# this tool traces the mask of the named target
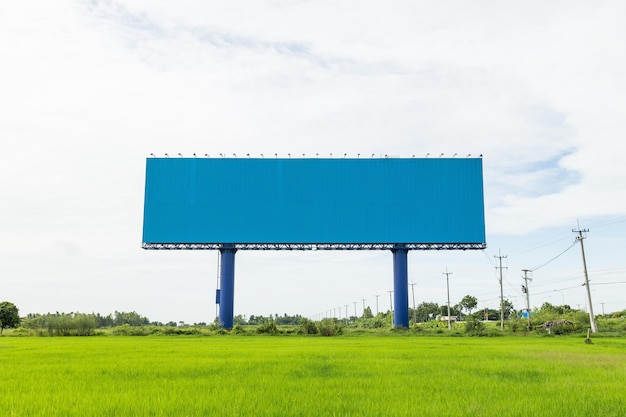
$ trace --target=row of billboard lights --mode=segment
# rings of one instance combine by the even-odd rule
[[[221,153],[220,152],[219,157],[224,158],[229,157],[225,154]],[[386,154],[380,157],[388,158],[395,157]],[[171,156],[167,153],[163,154],[167,159]],[[206,153],[202,156],[209,158],[212,157]],[[452,157],[453,158],[457,157],[459,153],[454,153]],[[150,157],[157,157],[154,153],[150,153]],[[349,154],[344,153],[342,158],[346,158]],[[441,153],[438,158],[444,157],[445,153]],[[236,158],[237,157],[236,153],[232,153],[232,157]],[[178,153],[177,156],[179,157],[183,157],[182,153]],[[374,158],[376,154],[372,153],[370,158]],[[424,156],[427,158],[432,154],[428,153]],[[290,158],[292,157],[291,153],[287,153],[288,157]],[[191,156],[196,157],[198,156],[195,152]],[[264,153],[260,153],[261,158],[264,158]],[[361,154],[359,152],[356,158],[360,158]],[[302,157],[305,158],[306,154],[302,152]],[[466,158],[473,156],[467,153]],[[278,159],[278,154],[276,153],[273,155]],[[333,156],[333,152],[328,155],[332,158]],[[252,156],[248,153],[246,155],[248,158]],[[315,156],[319,158],[319,153],[316,153]],[[412,158],[414,158],[417,156],[413,153]],[[479,156],[480,157],[484,156],[481,153]]]

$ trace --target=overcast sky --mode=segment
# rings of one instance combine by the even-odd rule
[[[146,251],[141,249],[145,160],[151,154],[296,154],[388,154],[396,157],[483,154],[487,251],[410,252],[408,269],[416,300],[446,303],[445,270],[450,270],[450,300],[455,305],[466,293],[478,297],[480,307],[498,308],[497,253],[504,255],[504,293],[519,309],[523,308],[521,269],[535,269],[530,287],[531,307],[547,302],[586,307],[581,251],[572,229],[589,229],[585,243],[595,313],[626,310],[626,116],[626,3],[622,1],[268,1],[60,0],[49,2],[0,0],[0,300],[14,301],[22,313],[135,311],[157,321],[213,321],[218,255],[213,251]],[[235,314],[300,314],[313,317],[340,307],[361,314],[362,303],[386,311],[393,284],[391,252],[265,252],[237,252]]]

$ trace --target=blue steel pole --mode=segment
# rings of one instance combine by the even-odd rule
[[[408,303],[409,303],[408,290],[408,264],[407,259],[408,249],[393,249],[394,288],[394,327],[399,328],[408,328],[409,324]]]
[[[233,325],[234,305],[234,280],[235,258],[236,249],[225,248],[220,249],[221,257],[220,275],[219,310],[219,326],[226,329],[232,329]]]

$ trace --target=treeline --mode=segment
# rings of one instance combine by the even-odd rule
[[[190,325],[180,322],[152,322],[146,317],[134,312],[115,312],[109,315],[77,313],[64,313],[30,314],[20,319],[19,317],[6,327],[15,329],[15,334],[22,335],[55,336],[87,336],[97,334],[129,335],[206,335],[231,333],[236,334],[316,334],[330,336],[360,329],[376,329],[384,331],[393,329],[393,312],[389,310],[374,315],[368,306],[361,316],[306,318],[298,314],[234,316],[234,328],[228,331],[221,328],[217,320],[209,324],[203,322]],[[473,312],[474,300],[468,296],[465,305],[461,303],[450,308],[453,332],[464,332],[473,335],[513,333],[533,331],[539,333],[561,334],[581,331],[589,327],[589,317],[586,312],[572,308],[568,305],[554,305],[546,303],[532,311],[530,319],[512,308],[512,304],[506,304],[504,320],[505,333],[500,331],[500,310],[484,309]],[[424,302],[409,310],[410,330],[417,332],[434,333],[443,333],[447,331],[448,307],[430,302]],[[596,317],[599,331],[626,335],[626,310]],[[6,324],[18,311],[12,304],[4,302],[0,316]]]
[[[236,325],[260,325],[268,322],[272,322],[278,325],[299,325],[303,318],[300,314],[292,315],[283,314],[281,317],[277,314],[266,316],[258,315],[260,316],[251,315],[247,318],[243,315],[235,315],[232,322]]]
[[[134,326],[143,326],[151,324],[148,318],[140,315],[135,312],[117,312],[104,316],[97,313],[65,313],[29,314],[20,321],[23,328],[35,331],[38,335],[61,336],[86,336],[94,334],[96,328],[100,328],[121,326],[125,325]]]

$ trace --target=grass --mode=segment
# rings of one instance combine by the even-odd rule
[[[603,416],[626,416],[626,338],[596,339],[592,345],[585,345],[579,337],[452,338],[362,335],[327,338],[311,337],[228,336],[224,337],[172,337],[0,338],[0,416],[400,416]]]

